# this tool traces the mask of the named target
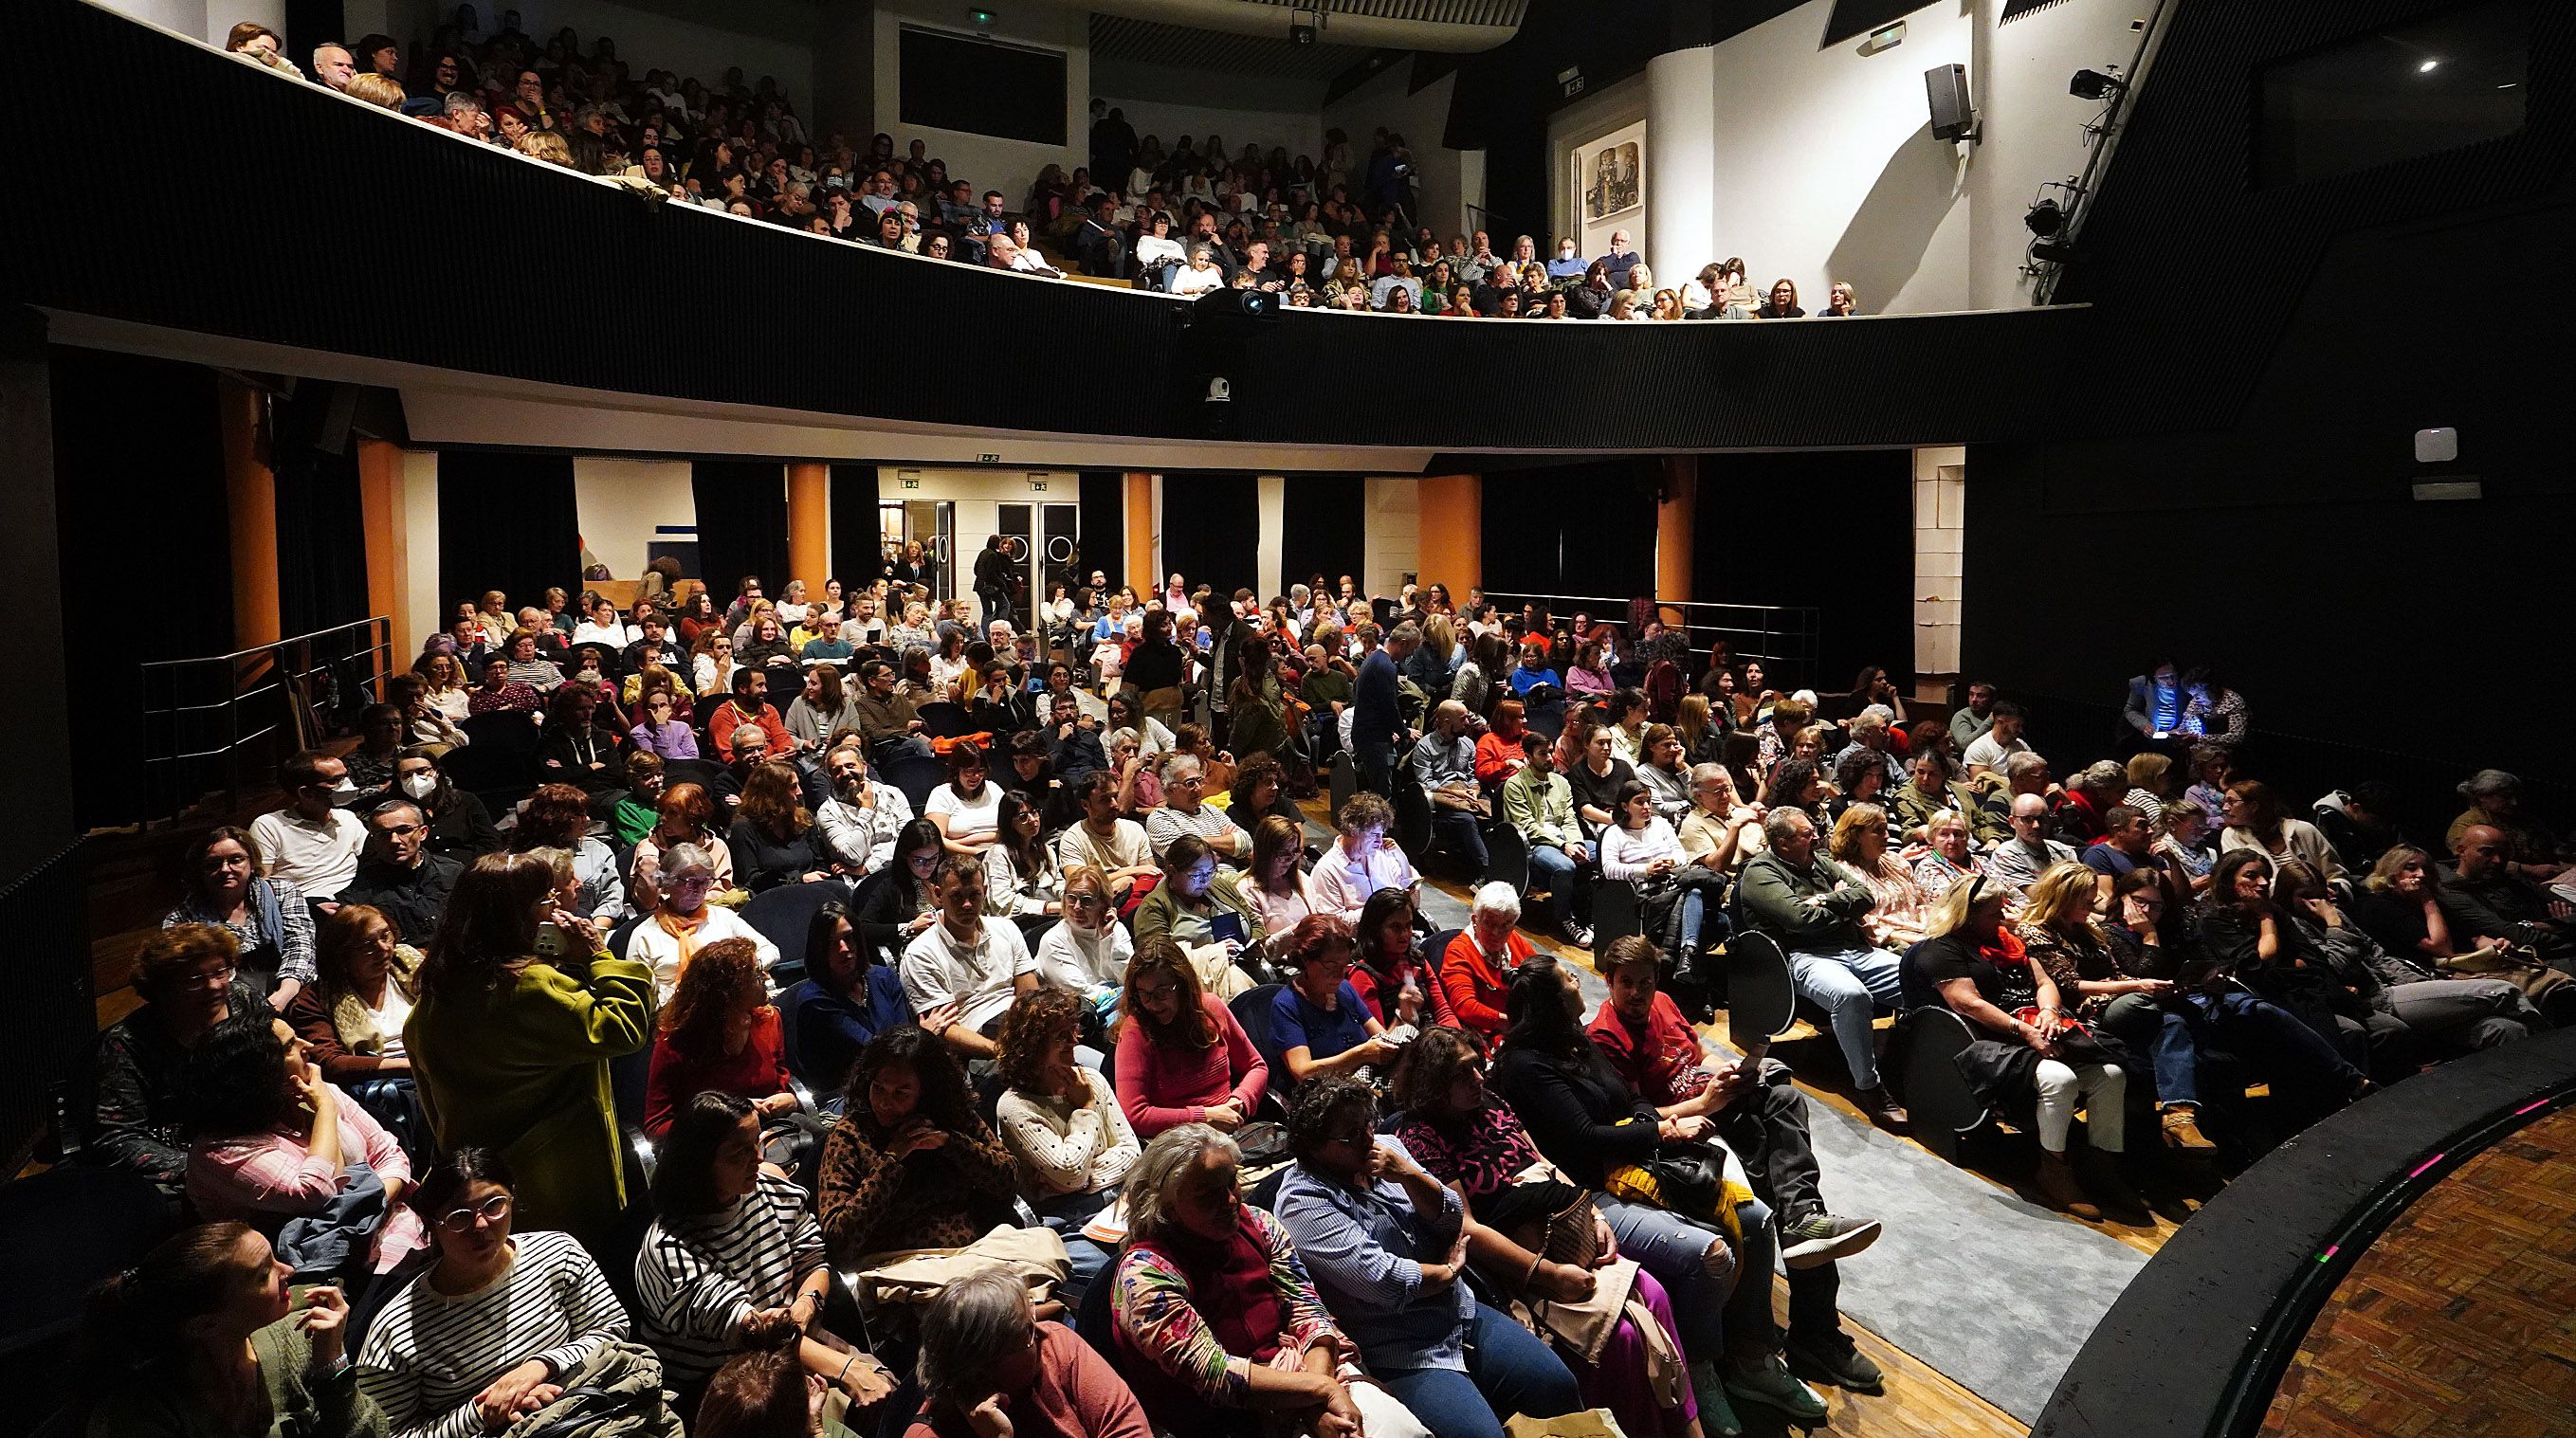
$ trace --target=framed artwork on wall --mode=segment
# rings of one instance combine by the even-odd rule
[[[1639,207],[1642,202],[1642,142],[1634,138],[1600,145],[1585,156],[1577,170],[1581,179],[1584,222],[1596,223]]]

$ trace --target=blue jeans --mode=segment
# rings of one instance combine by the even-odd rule
[[[1500,1417],[1521,1414],[1541,1418],[1561,1416],[1584,1407],[1576,1379],[1546,1343],[1502,1313],[1479,1302],[1466,1334],[1466,1369],[1377,1369],[1375,1378],[1438,1438],[1504,1438]]]
[[[1698,886],[1684,890],[1676,902],[1679,910],[1677,955],[1687,960],[1695,957],[1700,951],[1700,939],[1704,922],[1705,900],[1703,891]]]
[[[1529,855],[1529,891],[1550,894],[1560,919],[1571,923],[1580,912],[1583,890],[1580,880],[1580,867],[1562,849],[1555,846],[1531,843]]]
[[[1686,1357],[1713,1361],[1723,1352],[1766,1352],[1777,1347],[1777,1330],[1771,1315],[1770,1294],[1778,1247],[1768,1207],[1756,1199],[1738,1213],[1746,1241],[1734,1248],[1734,1270],[1723,1274],[1711,1274],[1703,1259],[1712,1244],[1726,1242],[1718,1229],[1660,1208],[1598,1193],[1594,1198],[1623,1255],[1634,1259],[1666,1287]]]
[[[1069,1308],[1078,1310],[1087,1287],[1115,1261],[1116,1253],[1080,1232],[1084,1224],[1119,1197],[1115,1189],[1075,1194],[1063,1195],[1032,1205],[1047,1227],[1055,1231],[1065,1244],[1070,1262],[1069,1274],[1059,1295]]]
[[[1433,836],[1436,843],[1446,848],[1481,880],[1489,859],[1486,845],[1475,815],[1462,810],[1434,808]]]
[[[1791,950],[1787,953],[1794,987],[1800,996],[1826,1009],[1856,1087],[1868,1091],[1882,1086],[1875,1056],[1873,1022],[1875,1004],[1897,1005],[1901,994],[1898,954],[1867,947],[1829,950]]]

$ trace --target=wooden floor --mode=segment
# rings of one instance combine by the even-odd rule
[[[2312,1326],[2267,1414],[2263,1432],[2280,1438],[2395,1438],[2430,1433],[2471,1438],[2532,1438],[2576,1434],[2576,1109],[2538,1121],[2472,1159],[2413,1204],[2361,1257]]]

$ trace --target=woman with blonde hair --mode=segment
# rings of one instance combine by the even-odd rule
[[[1276,939],[1286,935],[1316,907],[1310,877],[1304,872],[1303,832],[1298,825],[1283,816],[1274,814],[1261,818],[1254,827],[1251,860],[1240,891],[1247,907],[1260,919],[1264,929]]]
[[[2172,759],[2166,754],[2150,750],[2133,755],[2126,761],[2125,774],[2128,787],[2120,802],[2143,813],[2152,825],[2161,825],[2163,807],[2172,797]]]
[[[461,723],[469,714],[469,698],[471,689],[460,663],[452,653],[441,652],[430,656],[423,667],[422,676],[425,682],[422,697],[426,703],[450,720]]]
[[[1935,908],[1928,938],[1911,959],[1922,981],[1977,1035],[1954,1060],[1961,1074],[1987,1104],[2014,1110],[2035,1102],[2042,1159],[2036,1184],[2044,1200],[2078,1218],[2100,1219],[2105,1204],[2134,1214],[2144,1207],[2116,1167],[2124,1145],[2125,1071],[2091,1035],[2065,1013],[2056,983],[2004,924],[2009,889],[1979,875],[1952,887]],[[2079,1100],[2085,1112],[2094,1163],[2080,1182],[2067,1157],[2067,1143]]]
[[[1831,857],[1851,869],[1877,900],[1860,922],[1879,946],[1900,951],[1925,937],[1924,924],[1931,904],[1910,869],[1897,858],[1890,845],[1890,827],[1886,811],[1874,803],[1856,803],[1845,809],[1833,826],[1828,846]]]

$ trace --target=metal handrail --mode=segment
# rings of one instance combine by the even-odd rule
[[[257,757],[263,769],[280,757],[278,738],[302,745],[336,732],[350,693],[381,699],[394,667],[390,618],[382,615],[224,654],[141,663],[144,797],[144,822],[174,820],[207,795],[220,791],[227,809],[238,803],[245,761]],[[246,711],[282,700],[286,712],[246,713],[253,727],[245,729]]]
[[[1725,637],[1732,658],[1760,660],[1769,674],[1793,676],[1798,687],[1813,687],[1819,656],[1820,611],[1816,607],[1748,604],[1710,601],[1657,600],[1658,610],[1680,610],[1683,622],[1674,628],[1688,641],[1693,655],[1705,657],[1711,650],[1707,638]],[[1483,598],[1506,613],[1533,602],[1554,616],[1568,616],[1579,608],[1627,637],[1628,597],[1578,596],[1484,590]]]

